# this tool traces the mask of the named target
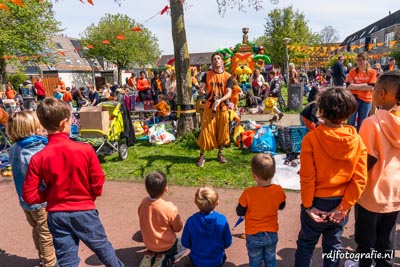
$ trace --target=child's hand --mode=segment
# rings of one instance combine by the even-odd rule
[[[347,212],[343,211],[339,211],[338,209],[335,209],[328,213],[328,217],[331,222],[335,223],[339,223],[347,216]]]
[[[320,210],[314,207],[310,208],[312,209],[306,210],[307,213],[315,222],[320,223],[326,222],[327,220],[328,213]]]

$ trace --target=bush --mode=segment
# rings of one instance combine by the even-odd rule
[[[7,75],[7,82],[11,82],[14,88],[14,89],[18,91],[19,85],[24,83],[27,79],[28,81],[28,76],[25,74],[21,72],[19,72],[11,75]]]

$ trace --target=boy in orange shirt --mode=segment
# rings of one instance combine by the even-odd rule
[[[248,252],[250,266],[261,266],[263,260],[266,266],[276,266],[276,247],[278,240],[278,209],[284,209],[286,202],[286,196],[281,186],[275,184],[271,184],[271,180],[275,174],[276,168],[275,160],[271,154],[264,154],[260,153],[253,157],[251,163],[252,178],[256,181],[257,185],[244,190],[240,197],[236,211],[238,216],[244,216],[245,220],[246,245]]]
[[[164,173],[158,171],[147,174],[145,181],[145,186],[149,196],[143,199],[138,209],[141,233],[147,250],[140,264],[140,267],[157,267],[166,266],[168,260],[170,263],[181,256],[185,253],[185,249],[181,244],[180,240],[176,238],[176,233],[182,230],[183,226],[183,222],[179,214],[177,207],[171,202],[165,201],[162,197],[168,192],[167,179]]]
[[[365,119],[360,130],[360,135],[365,143],[368,153],[368,182],[366,187],[355,207],[355,239],[358,253],[370,253],[374,250],[377,252],[370,257],[360,257],[359,266],[363,267],[372,265],[372,260],[374,260],[377,266],[393,266],[394,260],[396,222],[400,208],[400,177],[398,173],[400,166],[400,72],[386,72],[380,76],[373,92],[373,101],[378,109],[375,114]],[[379,256],[379,254],[389,256],[385,258]]]
[[[155,109],[157,109],[157,114],[156,112],[157,117],[161,117],[161,119],[163,119],[168,116],[170,108],[168,104],[163,100],[165,99],[164,95],[159,95],[158,98],[158,103],[155,105],[154,106]]]
[[[236,79],[233,79],[233,85],[231,97],[230,101],[234,104],[234,110],[236,110],[238,106],[239,99],[239,95],[243,93],[241,88],[239,87],[238,82]]]
[[[311,266],[313,251],[321,235],[323,235],[322,243],[323,253],[338,253],[341,248],[341,237],[344,227],[348,221],[348,213],[351,207],[356,203],[365,187],[367,178],[367,150],[355,128],[345,124],[349,116],[354,113],[357,108],[357,103],[350,91],[339,88],[330,88],[320,94],[317,100],[317,105],[321,117],[324,123],[319,125],[314,131],[310,131],[303,139],[300,155],[301,166],[300,171],[300,180],[302,205],[300,217],[301,221],[301,227],[298,237],[295,258],[295,267]],[[324,257],[324,266],[339,266],[340,258],[332,258]]]

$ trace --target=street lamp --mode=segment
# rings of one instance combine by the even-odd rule
[[[289,84],[289,58],[288,47],[288,43],[293,39],[285,37],[287,38],[283,38],[283,40],[285,44],[285,62],[286,74],[287,84]]]

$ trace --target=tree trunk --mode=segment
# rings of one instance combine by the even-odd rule
[[[117,66],[117,81],[120,87],[122,87],[123,83],[122,85],[122,69],[118,64]]]
[[[178,136],[191,131],[197,127],[196,115],[192,98],[191,83],[189,66],[190,64],[189,59],[189,55],[186,36],[183,5],[181,0],[170,0],[170,4],[172,28],[172,34],[174,47],[175,69],[176,73],[178,114],[179,115],[177,133]]]

